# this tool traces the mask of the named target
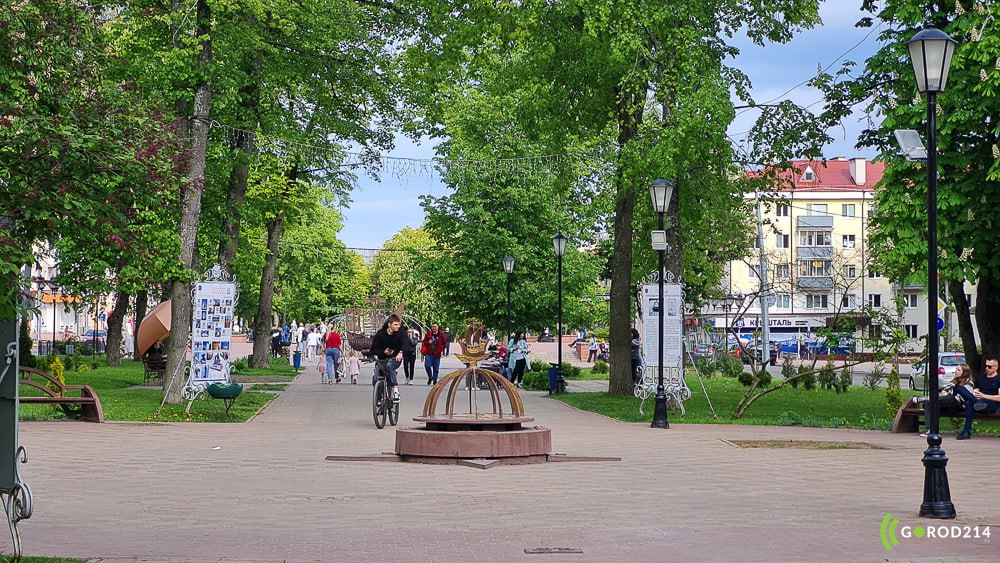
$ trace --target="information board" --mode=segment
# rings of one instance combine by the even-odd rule
[[[663,353],[664,367],[680,367],[683,350],[683,298],[680,284],[672,283],[664,283],[664,295],[665,307],[661,307],[659,301],[659,284],[647,284],[642,287],[643,321],[643,350],[646,366],[657,365],[659,352],[658,341],[660,315],[665,313],[664,320]]]
[[[236,286],[232,282],[196,282],[193,298],[192,341],[192,353],[190,385],[203,387],[213,383],[228,383],[230,379],[231,344],[233,327],[233,316],[236,298]]]

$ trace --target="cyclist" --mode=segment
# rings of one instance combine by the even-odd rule
[[[384,365],[387,378],[392,389],[392,402],[399,402],[399,393],[396,372],[402,361],[402,351],[404,344],[404,340],[408,338],[405,332],[401,331],[401,318],[395,314],[391,314],[384,325],[373,337],[370,353],[380,360],[379,364]]]

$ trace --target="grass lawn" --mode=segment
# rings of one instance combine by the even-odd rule
[[[94,370],[80,372],[67,370],[64,375],[67,384],[85,384],[93,387],[100,399],[106,421],[182,421],[205,422],[245,422],[276,396],[272,393],[256,392],[249,390],[242,393],[226,417],[223,401],[210,399],[204,394],[192,404],[189,416],[184,412],[188,402],[171,405],[164,405],[161,412],[155,416],[163,397],[162,387],[139,387],[143,382],[143,365],[140,361],[124,360],[119,367],[101,366]],[[20,405],[20,420],[50,420],[66,418],[59,407],[50,405]],[[279,381],[290,380],[289,371],[294,374],[294,369],[286,365],[275,367]],[[254,381],[272,381],[267,374],[261,373],[254,376]],[[26,386],[21,386],[20,392],[25,394],[34,391]],[[47,366],[40,369],[48,371]]]
[[[872,390],[865,387],[851,387],[848,393],[838,395],[833,391],[784,388],[760,399],[752,405],[743,419],[733,420],[731,415],[745,388],[734,379],[719,377],[703,379],[706,389],[719,418],[713,420],[705,395],[696,379],[687,379],[693,395],[685,404],[686,414],[682,418],[679,411],[670,411],[669,418],[671,423],[695,423],[769,425],[799,425],[817,427],[845,427],[886,430],[891,427],[892,419],[885,406],[885,389]],[[606,393],[566,393],[555,397],[574,407],[627,422],[651,422],[654,408],[654,398],[650,397],[644,406],[645,415],[639,415],[640,400],[631,396],[613,396]],[[976,421],[976,433],[1000,434],[1000,424],[995,421]],[[956,428],[952,418],[941,418],[942,433],[955,432]],[[903,391],[904,399],[916,393]]]

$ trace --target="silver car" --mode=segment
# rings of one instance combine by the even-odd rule
[[[965,354],[958,352],[940,352],[938,358],[938,388],[940,389],[951,382],[954,377],[955,371],[957,366],[966,363]],[[920,363],[913,364],[908,379],[909,389],[913,390],[925,388],[925,373],[926,359],[922,359]]]

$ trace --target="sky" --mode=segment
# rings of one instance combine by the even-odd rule
[[[834,72],[843,60],[853,60],[861,65],[865,59],[877,50],[878,30],[854,28],[854,24],[863,16],[858,7],[862,0],[828,0],[821,5],[820,12],[823,24],[816,28],[800,33],[787,44],[759,47],[746,40],[735,40],[742,53],[730,64],[741,69],[751,79],[753,97],[759,103],[787,98],[816,112],[822,108],[822,95],[816,90],[801,84],[815,75],[820,66]],[[425,174],[398,175],[386,171],[378,181],[365,175],[360,176],[349,207],[342,209],[345,223],[339,237],[349,249],[376,249],[407,225],[416,229],[423,223],[423,212],[417,199],[421,195],[443,196],[449,193],[438,177]],[[872,158],[876,155],[871,149],[854,149],[858,134],[864,127],[864,116],[854,116],[837,128],[828,131],[835,140],[823,150],[826,158],[861,156]],[[394,150],[385,155],[391,157],[421,159],[434,158],[433,142],[419,143],[400,137]],[[743,138],[757,116],[753,109],[740,114],[728,130],[737,143]]]

